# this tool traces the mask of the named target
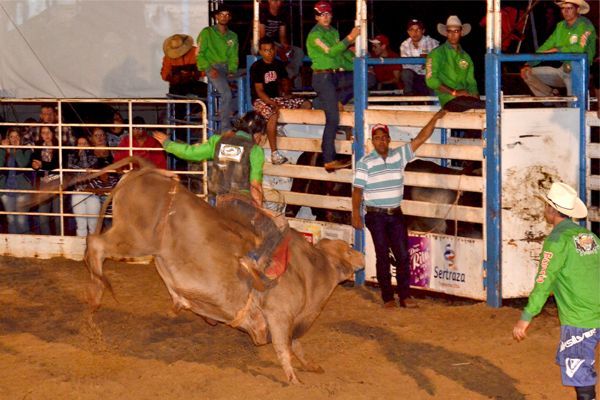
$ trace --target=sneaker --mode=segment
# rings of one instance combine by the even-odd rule
[[[351,165],[352,165],[352,161],[353,160],[349,159],[345,161],[335,160],[324,164],[324,167],[327,172],[332,172],[338,169],[346,168],[347,167]]]
[[[271,163],[274,165],[280,165],[285,163],[289,161],[289,160],[278,151],[276,150],[271,153]]]

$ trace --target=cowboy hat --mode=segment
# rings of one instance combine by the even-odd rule
[[[453,15],[448,17],[445,25],[440,23],[436,26],[439,33],[443,36],[447,36],[447,27],[451,26],[458,27],[462,27],[461,38],[469,34],[471,30],[471,25],[467,23],[463,25],[460,20],[457,16]]]
[[[563,5],[565,3],[570,3],[575,5],[578,6],[578,14],[581,15],[586,14],[590,11],[590,7],[588,3],[584,0],[564,0],[560,1],[556,1],[556,3],[559,7]]]
[[[163,50],[165,55],[170,58],[177,58],[181,57],[187,53],[194,45],[194,40],[191,36],[183,34],[174,34],[166,39],[163,43]]]
[[[552,207],[561,213],[570,217],[577,218],[585,218],[587,215],[587,208],[583,202],[579,198],[576,191],[567,184],[560,182],[554,182],[546,195],[539,196]]]

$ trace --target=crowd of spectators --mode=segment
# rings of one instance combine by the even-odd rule
[[[93,127],[73,129],[68,126],[61,126],[61,134],[57,134],[59,121],[56,105],[52,103],[45,103],[40,106],[39,119],[28,118],[25,122],[33,126],[22,125],[9,127],[1,136],[0,167],[0,198],[4,215],[0,220],[3,232],[18,234],[61,235],[61,197],[55,194],[59,189],[61,163],[63,170],[63,182],[67,182],[82,174],[105,167],[130,155],[129,150],[114,150],[110,147],[130,148],[128,122],[123,119],[119,110],[115,110],[105,124],[114,124],[111,128]],[[98,213],[108,193],[119,180],[118,173],[107,173],[96,178],[77,183],[72,187],[63,187],[63,191],[82,192],[63,195],[62,210],[64,214],[76,214],[74,218],[64,217],[63,222],[64,234],[84,236],[95,231]],[[137,116],[132,119],[132,148],[162,148],[158,142],[147,133],[144,117]],[[133,155],[146,158],[160,168],[167,168],[165,151],[132,150]]]

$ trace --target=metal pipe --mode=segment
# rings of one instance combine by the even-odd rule
[[[260,4],[260,0],[255,0],[253,4],[253,26],[252,49],[252,54],[258,54],[258,43],[260,38],[259,35],[259,22]]]

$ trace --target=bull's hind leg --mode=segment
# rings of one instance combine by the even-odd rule
[[[324,371],[322,367],[315,363],[308,360],[305,356],[305,354],[301,344],[298,339],[293,339],[291,344],[293,353],[300,362],[305,370],[310,372],[323,373]]]
[[[109,288],[112,294],[112,287],[109,281],[103,274],[103,263],[105,259],[105,244],[104,235],[90,234],[86,240],[86,249],[84,257],[85,262],[91,277],[91,283],[89,284],[87,293],[88,297],[88,301],[93,310],[96,310],[100,305],[103,294],[105,288]]]

